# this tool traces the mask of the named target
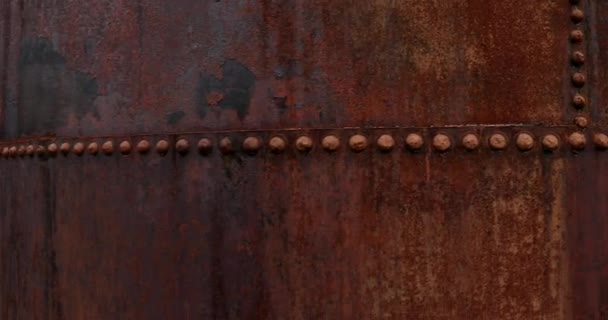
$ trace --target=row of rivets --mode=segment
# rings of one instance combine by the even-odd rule
[[[580,45],[584,40],[584,34],[578,27],[570,33],[570,40],[573,46],[572,52],[570,58],[571,63],[577,70],[573,73],[571,78],[574,88],[579,89],[585,86],[587,80],[585,74],[582,70],[582,66],[584,65],[586,60],[585,53],[580,49],[581,45]],[[579,8],[580,2],[579,0],[571,0],[572,9],[570,17],[572,22],[577,26],[584,20],[585,16],[583,11]],[[587,103],[586,98],[579,91],[572,96],[572,105],[577,109],[583,109]]]
[[[101,146],[96,142],[92,142],[85,146],[84,142],[77,142],[72,145],[66,142],[60,144],[52,143],[47,146],[24,145],[7,147],[3,148],[1,154],[5,157],[44,155],[56,156],[58,154],[68,155],[70,152],[80,157],[86,153],[94,156],[101,152],[106,155],[112,155],[115,151],[114,141],[106,141]],[[439,133],[432,138],[432,148],[438,152],[446,152],[455,146],[449,134]],[[523,132],[515,135],[515,145],[521,151],[528,151],[533,149],[536,143],[534,137],[531,133]],[[497,151],[506,149],[509,144],[509,139],[504,133],[493,133],[488,137],[487,144],[491,149]],[[361,152],[368,148],[370,144],[367,137],[361,134],[354,134],[348,140],[348,147],[355,153]],[[255,154],[264,146],[260,137],[250,136],[243,140],[241,148],[245,153]],[[391,134],[383,134],[377,138],[375,144],[378,151],[389,152],[395,148],[397,143]],[[405,147],[411,151],[421,150],[425,143],[422,134],[412,133],[405,137]],[[324,136],[321,140],[321,147],[328,152],[337,151],[341,146],[341,141],[338,136],[332,134]],[[274,136],[267,143],[268,150],[273,153],[281,153],[287,149],[289,143],[284,137]],[[471,151],[478,149],[481,145],[481,140],[477,134],[471,133],[462,136],[461,145],[464,149]],[[547,134],[539,140],[543,149],[549,151],[558,149],[560,145],[560,138],[554,134]],[[568,138],[569,145],[576,150],[583,150],[587,143],[585,134],[574,132]],[[294,143],[295,149],[301,152],[309,152],[313,147],[313,140],[307,136],[299,136]],[[227,136],[218,141],[218,148],[223,155],[236,152],[233,140]],[[214,147],[212,140],[208,138],[203,138],[198,141],[197,148],[199,152],[204,155],[211,153]],[[599,149],[608,149],[608,135],[601,133],[596,133],[593,138],[594,145]],[[176,152],[182,155],[186,154],[191,150],[190,142],[183,138],[177,140],[174,146]],[[152,144],[146,140],[140,140],[134,148],[137,153],[146,154],[152,150]],[[157,154],[166,155],[170,149],[170,143],[165,140],[159,140],[154,147]],[[128,155],[134,150],[130,141],[122,141],[118,146],[118,152],[123,155]]]

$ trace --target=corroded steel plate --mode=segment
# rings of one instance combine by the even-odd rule
[[[604,75],[608,5],[592,0],[505,1],[460,0],[442,1],[251,0],[241,1],[143,1],[45,2],[11,0],[0,3],[1,69],[0,127],[0,319],[605,319],[608,315],[606,230],[608,151]]]

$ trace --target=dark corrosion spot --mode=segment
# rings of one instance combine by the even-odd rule
[[[74,115],[79,119],[89,113],[98,116],[94,106],[94,101],[98,94],[98,86],[96,80],[90,75],[67,67],[65,58],[56,50],[48,40],[39,38],[25,40],[22,44],[19,65],[19,72],[21,85],[19,99],[20,112],[18,116],[19,134],[29,134],[47,132],[51,132],[60,127],[65,126],[70,116]]]
[[[170,125],[174,125],[178,123],[185,115],[185,112],[181,111],[170,112],[166,114],[167,123]]]
[[[280,109],[286,109],[287,107],[287,97],[273,97],[273,101],[274,101],[276,107]]]
[[[222,67],[223,76],[219,79],[212,75],[201,75],[197,92],[198,112],[201,117],[205,117],[212,108],[229,109],[236,111],[239,118],[242,120],[248,113],[255,83],[255,75],[245,66],[235,60],[227,60]]]

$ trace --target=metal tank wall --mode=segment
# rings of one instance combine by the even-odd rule
[[[7,0],[0,2],[0,94],[0,319],[602,319],[608,315],[607,251],[605,243],[608,173],[604,73],[608,4],[589,0],[503,1],[465,0],[434,1],[344,0],[137,0],[57,1]]]

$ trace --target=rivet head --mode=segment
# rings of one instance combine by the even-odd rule
[[[79,156],[80,156],[84,153],[85,147],[83,143],[79,142],[75,143],[72,149],[73,153]]]
[[[600,133],[598,133],[594,135],[594,139],[593,140],[596,148],[601,150],[605,150],[608,149],[608,137],[606,134]]]
[[[57,154],[59,148],[58,148],[57,144],[53,143],[50,143],[47,148],[49,155],[54,156]]]
[[[225,137],[221,139],[219,143],[219,148],[222,154],[230,154],[234,152],[234,146],[232,141],[229,137]]]
[[[534,146],[534,138],[531,134],[527,133],[521,133],[517,136],[516,140],[516,144],[518,148],[522,151],[527,151],[531,150]]]
[[[143,154],[145,154],[149,152],[151,147],[149,142],[146,140],[143,140],[139,141],[136,147],[138,153]]]
[[[122,141],[119,145],[119,152],[120,150],[121,154],[126,155],[130,153],[131,151],[131,143],[128,141]]]
[[[322,144],[323,148],[327,151],[332,152],[337,151],[340,146],[340,142],[339,138],[334,135],[327,135],[329,136],[325,136],[322,140]]]
[[[583,73],[579,72],[577,72],[572,75],[572,82],[574,86],[579,87],[579,88],[584,86],[586,82],[586,77]]]
[[[575,30],[570,33],[570,38],[571,42],[575,43],[579,43],[583,41],[584,39],[584,35],[582,31],[580,30]]]
[[[575,94],[572,99],[573,106],[578,109],[581,109],[585,107],[586,105],[586,101],[585,97],[579,94]]]
[[[571,14],[571,18],[574,23],[579,23],[583,21],[584,19],[584,15],[583,11],[577,8],[576,8],[572,10]]]
[[[508,141],[506,137],[502,134],[498,133],[494,134],[492,134],[489,139],[489,144],[492,149],[497,150],[503,150],[507,147],[508,143]]]
[[[248,137],[242,142],[242,147],[245,152],[249,154],[252,154],[257,153],[261,146],[261,142],[259,138],[255,137]]]
[[[92,142],[88,144],[87,148],[87,152],[91,155],[97,155],[99,151],[99,147],[98,143],[94,142]]]
[[[585,148],[586,142],[586,138],[584,134],[578,132],[574,132],[569,136],[568,141],[572,148],[576,150],[581,150]]]
[[[463,137],[462,142],[462,146],[463,144],[464,148],[470,151],[472,151],[478,148],[480,144],[480,142],[478,136],[474,134],[467,134]]]
[[[114,145],[113,141],[107,141],[103,143],[102,148],[102,152],[106,155],[112,155],[114,151]]]
[[[26,154],[29,156],[33,156],[35,152],[35,147],[32,145],[28,145],[26,148]]]
[[[559,139],[556,135],[552,134],[548,134],[543,137],[542,142],[543,148],[548,151],[552,151],[557,149],[559,146]]]
[[[574,122],[577,126],[581,128],[585,128],[588,126],[588,122],[587,118],[586,118],[582,116],[577,116],[574,120]]]
[[[165,140],[159,140],[156,145],[156,152],[161,155],[164,155],[168,153],[169,149],[169,143]]]
[[[406,145],[407,148],[411,150],[417,150],[421,149],[424,144],[424,140],[421,135],[414,133],[412,133],[407,136],[405,141]],[[451,142],[449,142],[449,138],[448,136],[448,141],[451,146]],[[448,148],[449,150],[449,145]]]
[[[389,152],[393,150],[396,144],[394,139],[391,135],[387,134],[382,134],[377,140],[377,145],[379,150],[383,152]]]
[[[11,146],[9,149],[9,155],[14,158],[15,157],[17,156],[18,151],[16,146]]]
[[[284,138],[278,136],[274,136],[276,137],[273,137],[269,140],[268,145],[269,149],[271,152],[276,154],[281,153],[286,149],[287,145],[287,144]]]
[[[207,155],[211,153],[213,149],[213,145],[212,141],[208,138],[201,138],[198,142],[197,146],[199,153],[203,155]]]
[[[22,145],[21,144],[18,148],[18,154],[21,158],[22,157],[26,154],[26,147]]]
[[[70,151],[71,149],[70,144],[66,142],[61,144],[59,150],[60,148],[60,152],[64,155],[67,155]]]
[[[575,51],[572,55],[572,63],[575,65],[579,66],[584,64],[585,62],[585,55],[583,52],[579,51]]]
[[[349,140],[349,145],[352,151],[357,152],[361,152],[367,148],[368,144],[367,138],[364,136],[360,134],[356,134],[352,136],[351,136]]]
[[[184,155],[188,153],[189,151],[190,145],[187,139],[180,139],[176,142],[175,147],[175,149],[179,154]]]
[[[6,158],[7,157],[9,156],[9,149],[8,147],[4,147],[2,150],[2,156]]]
[[[310,137],[306,136],[301,136],[297,138],[295,145],[296,149],[301,152],[307,152],[311,150],[313,146],[313,141]]]
[[[46,150],[44,146],[38,145],[36,148],[36,154],[40,157],[44,156],[46,152]]]
[[[451,143],[452,144],[450,139],[447,135],[443,134],[439,134],[435,135],[433,139],[433,146],[436,150],[440,152],[444,152],[448,151],[451,147]]]

